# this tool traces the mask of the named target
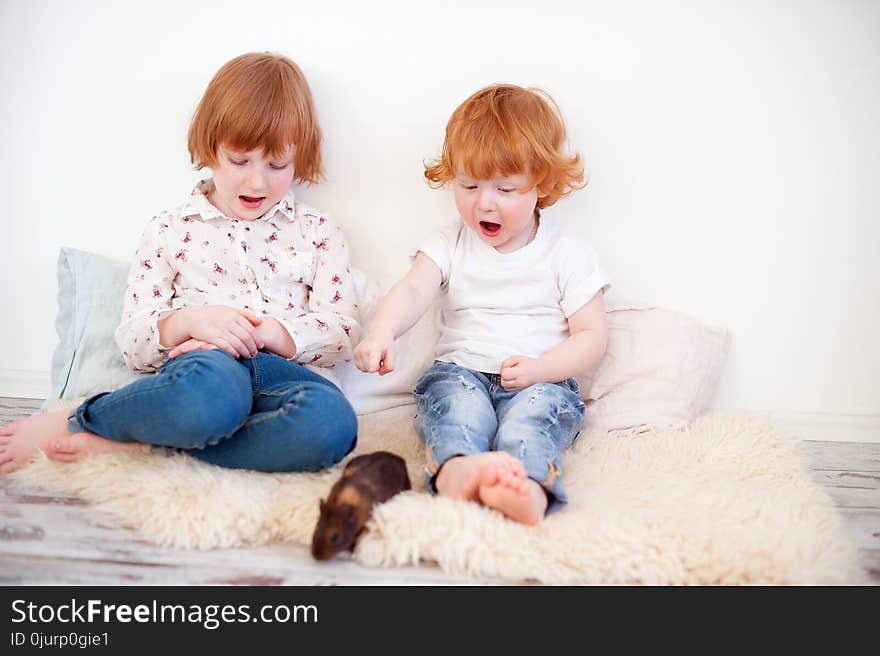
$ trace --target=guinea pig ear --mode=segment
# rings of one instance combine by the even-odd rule
[[[346,528],[351,529],[357,525],[358,521],[357,513],[354,507],[347,505],[339,507],[342,523]]]

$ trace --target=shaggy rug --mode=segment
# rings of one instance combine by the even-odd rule
[[[431,496],[425,492],[423,477],[424,450],[412,427],[413,405],[361,416],[358,454],[381,449],[396,452],[407,460],[414,488],[377,508],[353,558],[366,566],[398,566],[433,560],[448,573],[480,579],[557,584],[854,584],[863,582],[857,551],[826,491],[811,480],[798,438],[784,434],[761,418],[729,414],[703,415],[686,428],[629,435],[585,432],[564,458],[564,474],[571,504],[536,527],[521,526],[478,504]],[[176,453],[96,456],[76,465],[57,464],[43,457],[11,476],[17,489],[35,488],[85,499],[159,544],[192,549],[206,549],[282,541],[308,545],[318,516],[319,502],[339,476],[343,465],[318,474],[269,474],[221,469]]]

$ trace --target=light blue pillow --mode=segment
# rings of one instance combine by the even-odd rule
[[[58,288],[58,312],[55,325],[60,340],[52,358],[50,396],[44,404],[44,410],[53,401],[75,399],[101,392],[115,390],[147,374],[138,374],[128,369],[115,342],[114,333],[120,321],[129,265],[97,254],[70,248],[61,248],[57,266]]]

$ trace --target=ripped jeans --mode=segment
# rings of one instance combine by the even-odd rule
[[[120,442],[137,442],[179,449],[200,460],[223,467],[273,472],[314,471],[329,467],[339,461],[356,446],[357,420],[354,410],[338,388],[330,381],[298,364],[271,353],[260,352],[252,359],[237,359],[220,350],[195,350],[168,361],[158,374],[145,377],[113,392],[95,395],[85,400],[68,419],[68,431],[73,432],[86,431]]]
[[[414,391],[418,412],[415,421],[415,428],[426,444],[426,479],[428,489],[436,492],[434,481],[441,466],[450,458],[494,450],[507,452],[523,462],[528,477],[539,483],[548,493],[548,513],[558,510],[568,502],[562,483],[561,454],[574,443],[582,428],[585,406],[580,397],[578,384],[573,378],[559,383],[539,383],[519,391],[508,391],[501,386],[500,375],[475,371],[450,363],[436,361],[419,379]]]

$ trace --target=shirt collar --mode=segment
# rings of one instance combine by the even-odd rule
[[[181,209],[181,217],[199,217],[205,221],[218,218],[228,218],[213,205],[208,199],[208,195],[214,188],[213,179],[209,178],[199,182],[193,189],[191,196]],[[295,219],[295,204],[293,188],[290,188],[282,199],[262,216],[258,221],[268,220],[279,214],[285,217],[292,223]]]

